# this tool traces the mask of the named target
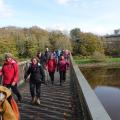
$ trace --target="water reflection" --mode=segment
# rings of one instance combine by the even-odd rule
[[[120,68],[107,68],[99,67],[101,68],[95,67],[97,68],[93,67],[95,68],[80,68],[80,69],[85,77],[88,81],[91,86],[94,90],[96,94],[100,100],[103,105],[110,116],[112,120],[120,120]]]
[[[95,67],[97,68],[80,68],[80,69],[84,75],[85,77],[86,78],[93,89],[97,86],[100,85],[111,86],[120,87],[120,68],[105,68],[99,67],[101,68]]]

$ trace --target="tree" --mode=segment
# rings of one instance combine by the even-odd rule
[[[50,31],[49,38],[51,46],[51,49],[54,49],[52,50],[57,49],[67,49],[71,50],[71,42],[68,36],[64,35],[61,31],[52,31],[51,33]]]
[[[94,52],[97,51],[103,54],[104,54],[104,48],[103,43],[100,37],[95,35],[91,33],[81,33],[80,37],[81,35],[80,40],[80,53],[83,55],[93,55]]]
[[[73,41],[79,41],[80,39],[80,32],[81,32],[79,28],[75,28],[70,31],[70,35]]]

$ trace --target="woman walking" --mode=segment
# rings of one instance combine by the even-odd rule
[[[49,75],[51,79],[51,83],[54,84],[54,75],[56,68],[56,61],[53,55],[51,55],[47,62],[47,67],[49,74]]]
[[[10,53],[6,53],[5,56],[5,61],[0,72],[0,74],[2,77],[2,82],[3,86],[4,86],[11,89],[14,94],[18,97],[18,101],[21,102],[22,98],[22,97],[17,87],[18,80],[19,74],[19,70],[17,62],[12,58],[12,54]]]
[[[69,62],[65,60],[64,56],[61,56],[57,67],[58,67],[57,70],[59,71],[60,77],[60,84],[61,86],[63,81],[64,83],[66,79],[66,71],[69,66]]]
[[[30,87],[30,91],[32,99],[32,103],[35,103],[40,104],[40,99],[41,87],[41,83],[45,82],[45,74],[42,66],[38,61],[37,57],[33,57],[31,60],[31,62],[27,71],[25,74],[24,79],[25,77],[25,81],[30,74],[30,82],[29,80]]]

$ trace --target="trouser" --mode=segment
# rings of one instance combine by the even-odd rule
[[[36,96],[38,98],[40,98],[41,92],[41,83],[34,83],[30,82],[30,90],[31,96],[32,98]]]
[[[22,97],[18,89],[17,84],[13,86],[10,84],[6,84],[2,85],[4,86],[12,90],[12,91],[17,97],[20,102],[22,98]]]
[[[49,72],[49,75],[51,79],[52,84],[54,81],[54,72]]]
[[[60,76],[60,84],[61,82],[66,80],[66,71],[61,71],[59,72]]]

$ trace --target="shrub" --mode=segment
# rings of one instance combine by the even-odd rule
[[[2,65],[4,60],[4,56],[2,55],[0,55],[0,67]]]
[[[92,56],[93,61],[98,62],[105,62],[106,60],[106,58],[104,54],[97,51],[95,51]]]

